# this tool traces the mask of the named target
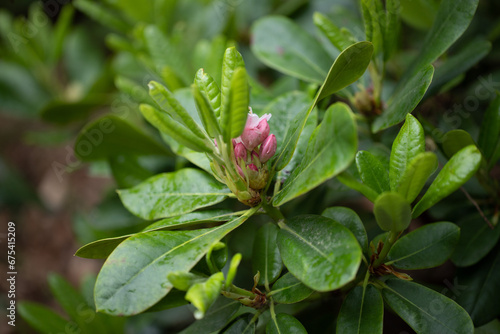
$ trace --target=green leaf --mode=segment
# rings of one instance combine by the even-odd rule
[[[240,309],[241,303],[221,296],[217,300],[207,311],[203,319],[196,321],[191,325],[179,333],[184,334],[217,333],[220,329],[226,325],[229,321],[237,312]]]
[[[266,327],[266,334],[285,334],[283,333],[292,334],[307,334],[306,330],[303,326],[296,318],[291,315],[283,313],[280,313],[276,315],[276,317],[271,319],[268,323]]]
[[[372,125],[372,131],[375,133],[401,122],[406,116],[408,114],[412,112],[424,96],[432,80],[434,69],[432,65],[429,65],[424,67],[413,75],[408,81],[407,84],[399,86],[398,87],[387,102],[387,108],[383,111],[382,115],[375,119]]]
[[[142,166],[141,166],[136,157],[126,156],[113,156],[108,161],[114,178],[118,186],[118,187],[125,188],[132,187],[140,183],[153,175],[154,174]]]
[[[222,334],[251,334],[255,333],[256,323],[251,321],[254,315],[251,313],[244,313],[237,318],[224,330],[219,333]]]
[[[442,145],[444,153],[450,158],[459,151],[465,147],[471,145],[475,145],[474,141],[469,133],[465,131],[460,129],[455,129],[457,130],[452,130],[448,132],[444,135]]]
[[[219,88],[217,84],[213,78],[201,68],[196,74],[195,79],[195,84],[208,100],[210,103],[214,111],[217,118],[220,116],[221,108],[221,93]]]
[[[246,71],[244,67],[239,67],[234,70],[231,82],[228,112],[224,112],[221,116],[221,120],[220,120],[225,140],[228,142],[233,138],[240,136],[244,129],[246,122],[249,109],[249,89]]]
[[[497,224],[493,231],[479,214],[475,214],[461,220],[457,223],[461,230],[460,238],[451,259],[456,266],[463,267],[474,265],[487,255],[496,244],[500,238],[500,224]]]
[[[177,289],[181,291],[188,291],[193,285],[207,281],[207,277],[191,273],[192,272],[179,271],[175,271],[177,272],[172,272],[167,275],[168,280],[172,284],[173,288]]]
[[[19,314],[31,327],[44,334],[51,334],[55,332],[61,333],[76,334],[80,332],[76,329],[78,328],[67,327],[68,321],[50,309],[37,303],[23,301],[19,303],[17,309]]]
[[[410,114],[406,115],[406,120],[393,143],[390,160],[390,172],[389,170],[390,186],[391,190],[397,189],[402,179],[408,168],[409,164],[416,156],[425,151],[425,144],[424,131],[417,119]]]
[[[414,206],[412,216],[416,218],[425,211],[432,206],[455,191],[474,175],[479,168],[482,156],[477,147],[471,145],[462,149],[454,155],[442,169],[425,194],[418,203]]]
[[[397,49],[401,24],[400,23],[400,17],[401,7],[400,0],[387,0],[386,3],[386,22],[384,34],[384,59],[385,61],[389,60]]]
[[[410,205],[406,200],[406,199],[397,193],[391,192],[387,192],[380,195],[375,202],[373,211],[377,222],[380,228],[384,231],[392,231],[396,232],[405,230],[411,222],[411,209]]]
[[[203,318],[208,309],[216,300],[219,296],[221,291],[224,280],[224,276],[222,272],[219,272],[209,277],[206,281],[202,282],[196,283],[190,287],[186,294],[185,298],[193,304],[198,310],[194,313],[196,319],[199,319]]]
[[[91,112],[103,105],[103,101],[100,99],[87,98],[79,101],[72,102],[53,100],[41,108],[40,115],[43,120],[48,122],[60,125],[66,125],[66,124],[84,119],[89,116]]]
[[[254,54],[265,64],[281,72],[300,79],[311,82],[320,84],[327,75],[328,70],[331,63],[331,58],[318,41],[290,19],[285,17],[277,16],[268,16],[258,20],[253,24],[251,33],[253,37],[251,47]]]
[[[434,173],[438,166],[438,160],[436,155],[431,152],[423,152],[414,157],[409,163],[396,189],[396,191],[406,199],[410,203],[412,203],[421,191],[429,177]]]
[[[383,315],[384,307],[382,297],[379,291],[372,285],[367,285],[365,290],[362,286],[357,286],[350,291],[343,303],[338,316],[337,325],[337,333],[354,334],[374,334],[383,332]]]
[[[231,91],[233,75],[235,70],[240,67],[245,67],[243,59],[240,53],[236,49],[235,47],[230,47],[225,50],[222,64],[221,91],[221,105],[220,120],[221,128],[224,129],[226,124],[228,124],[231,118],[230,109]]]
[[[482,120],[481,127],[478,142],[478,144],[483,153],[485,157],[490,163],[490,165],[494,165],[496,161],[491,160],[500,142],[500,95],[498,92],[495,98],[490,104],[484,115],[483,122]]]
[[[152,224],[146,228],[143,232],[154,231],[160,231],[194,227],[203,224],[228,221],[236,217],[238,215],[219,210],[208,210],[204,211],[194,212],[171,218],[164,219]],[[116,247],[123,241],[134,234],[129,234],[118,237],[103,239],[95,241],[81,247],[74,255],[84,258],[95,259],[106,259]]]
[[[218,136],[221,132],[218,121],[217,121],[214,109],[209,101],[207,95],[206,97],[194,83],[192,86],[193,95],[198,113],[203,125],[210,136],[214,137]]]
[[[481,38],[475,39],[469,43],[455,54],[447,59],[443,64],[436,68],[433,80],[425,96],[431,96],[439,92],[439,90],[451,81],[468,70],[486,56],[491,51],[491,43]]]
[[[370,59],[372,51],[371,44],[367,42],[361,42],[353,45],[342,52],[337,58],[331,67],[326,77],[313,102],[308,109],[296,116],[291,125],[283,142],[283,149],[276,156],[274,164],[276,170],[280,171],[289,163],[293,155],[302,131],[310,114],[320,99],[324,98],[358,79],[364,72],[368,62],[361,73],[360,63],[364,63],[365,58]],[[367,58],[368,52],[370,56]]]
[[[154,81],[150,81],[148,85],[149,89],[149,94],[162,110],[172,117],[175,120],[182,124],[193,133],[193,134],[202,139],[206,137],[203,130],[200,126],[192,117],[170,91],[165,87],[159,83]]]
[[[123,155],[133,155],[137,156],[146,155],[170,155],[171,153],[162,145],[145,134],[128,122],[114,115],[107,115],[98,119],[84,127],[79,134],[75,142],[75,153],[80,160],[87,161],[106,159],[112,156]]]
[[[358,80],[365,72],[370,62],[373,52],[373,45],[368,42],[358,42],[345,49],[337,58],[331,67],[320,91],[318,101],[344,88]]]
[[[357,147],[357,135],[356,124],[353,115],[348,106],[342,103],[337,103],[328,108],[322,122],[313,133],[309,142],[306,153],[300,165],[296,168],[285,182],[280,192],[274,197],[273,206],[279,206],[292,199],[303,194],[336,175],[348,167],[354,157]]]
[[[314,291],[305,285],[294,276],[290,273],[286,273],[274,283],[271,291],[267,296],[272,296],[274,301],[278,303],[284,304],[288,304],[297,303],[309,297]]]
[[[422,44],[419,54],[410,66],[405,77],[412,76],[416,73],[421,71],[423,67],[434,62],[439,57],[460,37],[467,28],[473,17],[479,0],[443,0],[441,3],[432,27],[428,33],[425,40]],[[407,82],[403,79],[400,83],[400,86],[404,86]]]
[[[101,24],[112,29],[116,30],[120,32],[127,33],[132,25],[129,26],[129,23],[124,18],[119,16],[114,12],[107,9],[101,4],[96,3],[88,0],[76,0],[73,4],[76,8],[83,12],[87,15]]]
[[[177,271],[189,271],[199,261],[212,245],[243,223],[253,212],[249,213],[220,226],[208,229],[184,231],[157,231],[137,234],[129,238],[119,245],[107,259],[98,276],[95,288],[95,298],[97,310],[112,315],[131,315],[139,313],[152,306],[162,298],[173,288],[167,277],[169,273]]]
[[[122,92],[127,95],[133,100],[138,103],[154,104],[153,100],[150,96],[147,89],[142,85],[138,84],[133,80],[129,79],[126,77],[119,75],[117,75],[114,81],[115,86]]]
[[[173,119],[167,114],[159,110],[152,106],[144,104],[140,104],[140,110],[145,119],[154,126],[161,132],[169,136],[178,142],[178,143],[198,152],[212,152],[212,149],[209,145],[206,140],[201,139],[188,129]]]
[[[362,182],[371,188],[371,189],[375,190],[378,195],[390,189],[389,182],[389,175],[386,168],[382,162],[376,157],[367,151],[359,151],[356,156],[356,163]]]
[[[345,207],[332,207],[325,209],[321,215],[332,219],[348,228],[358,240],[359,244],[364,251],[368,251],[368,239],[366,231],[363,223],[357,214],[357,213],[350,209]]]
[[[353,235],[347,228],[331,219],[326,217],[311,215],[304,215],[291,218],[287,224],[282,226],[277,239],[280,252],[284,263],[291,273],[306,285],[318,291],[329,291],[334,290],[350,282],[355,276],[361,261],[361,248]]]
[[[346,171],[344,171],[337,176],[337,179],[346,186],[359,192],[372,202],[375,202],[378,196],[378,193],[371,188],[361,182],[353,176]]]
[[[268,287],[279,277],[283,266],[276,240],[279,229],[274,223],[268,223],[260,228],[256,233],[253,245],[253,253],[252,257],[253,271],[255,272],[259,271],[260,275],[259,284]]]
[[[382,29],[385,28],[386,13],[381,7],[379,2],[375,0],[362,0],[361,3],[364,22],[367,40],[373,43],[374,50],[374,54],[378,55],[383,53],[384,40],[383,31]]]
[[[230,288],[231,285],[235,277],[236,277],[237,269],[242,259],[242,257],[241,253],[236,253],[232,258],[229,267],[226,277],[226,281],[225,285],[226,289]]]
[[[186,168],[175,172],[159,174],[130,189],[118,190],[121,199],[125,207],[134,214],[144,219],[150,220],[169,217],[179,215],[221,202],[228,196],[228,191],[225,185],[221,184],[204,172],[196,169]]]
[[[388,254],[386,264],[391,264],[398,268],[412,270],[430,268],[440,265],[446,261],[452,254],[458,242],[460,234],[460,229],[455,224],[446,222],[440,222],[423,226],[402,237],[393,245]]]
[[[497,317],[500,313],[498,306],[498,296],[500,293],[500,247],[497,247],[490,255],[473,267],[459,269],[457,274],[459,287],[463,287],[457,297],[457,301],[470,315],[476,327],[482,326]]]
[[[466,311],[452,300],[437,292],[416,283],[406,281],[398,279],[389,279],[385,284],[382,294],[386,303],[409,325],[418,333],[438,333],[442,334],[473,333],[474,327],[472,322]]]
[[[319,12],[315,12],[313,16],[314,23],[320,30],[328,39],[339,51],[343,51],[345,49],[349,46],[357,42],[354,36],[349,32],[343,31],[328,18]]]

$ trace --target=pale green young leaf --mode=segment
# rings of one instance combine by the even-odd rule
[[[387,170],[383,163],[376,157],[368,151],[359,151],[356,156],[356,164],[362,181],[366,185],[377,192],[378,195],[390,189],[389,180],[389,175]]]
[[[404,197],[410,204],[414,201],[425,185],[425,184],[428,179],[436,170],[438,166],[438,160],[436,155],[431,152],[423,152],[414,157],[409,163],[396,189],[396,191]]]
[[[406,199],[397,193],[393,192],[385,192],[379,196],[375,202],[373,211],[377,222],[380,228],[384,231],[390,231],[397,232],[405,230],[411,222],[411,209],[410,205],[406,200]]]

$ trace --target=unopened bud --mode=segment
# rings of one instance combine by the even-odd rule
[[[249,164],[247,167],[248,169],[254,171],[258,171],[258,169],[256,165],[254,164]]]
[[[269,134],[270,129],[267,121],[269,120],[271,116],[270,114],[266,114],[259,118],[257,115],[250,113],[248,116],[246,124],[242,134],[240,138],[243,143],[248,150],[251,151],[256,147],[262,143],[263,141]]]
[[[247,151],[245,147],[242,143],[237,143],[234,148],[234,152],[236,161],[237,161],[240,159],[246,160],[247,155]]]
[[[277,142],[276,138],[274,134],[271,134],[265,139],[260,148],[259,153],[260,161],[263,163],[267,162],[275,153],[277,148]]]
[[[261,120],[258,125],[257,128],[260,132],[260,135],[259,140],[261,144],[269,135],[270,131],[270,127],[266,119],[265,118]]]

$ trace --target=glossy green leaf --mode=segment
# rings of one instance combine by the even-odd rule
[[[137,156],[144,155],[170,155],[171,153],[163,146],[155,140],[148,136],[128,122],[114,115],[106,115],[87,125],[79,134],[75,142],[75,153],[78,158],[84,161],[90,161],[106,159],[112,156],[121,155],[133,155]]]
[[[150,220],[169,217],[179,215],[221,202],[228,196],[228,189],[223,185],[204,172],[194,169],[186,168],[175,172],[159,174],[130,189],[118,190],[122,202],[127,209],[134,214],[144,219]]]
[[[227,328],[220,332],[220,334],[251,334],[255,333],[256,322],[252,322],[253,314],[251,313],[244,313],[235,319]]]
[[[177,289],[181,291],[188,291],[194,284],[206,282],[207,277],[199,275],[189,272],[179,271],[175,271],[177,272],[172,272],[167,275],[168,280],[172,284],[173,288]],[[187,301],[188,300],[186,296]]]
[[[496,97],[490,104],[484,115],[483,122],[482,120],[481,127],[478,142],[478,144],[484,155],[487,160],[490,161],[498,148],[500,141],[500,94],[497,93]],[[497,162],[495,161],[491,161],[491,166]]]
[[[381,28],[386,30],[382,33],[384,33],[384,60],[386,61],[390,59],[396,50],[398,45],[400,29],[400,21],[401,5],[400,0],[389,0],[385,2],[386,6],[386,26]]]
[[[372,125],[372,131],[377,132],[399,123],[404,120],[407,114],[411,113],[422,99],[432,80],[434,71],[433,65],[428,65],[415,74],[412,78],[409,79],[407,84],[396,89],[396,90],[387,102],[387,108],[383,111],[382,115],[375,119]]]
[[[222,113],[220,121],[225,140],[228,141],[241,135],[245,126],[249,109],[249,89],[246,71],[244,67],[239,67],[234,70],[231,82],[228,112]]]
[[[432,63],[448,49],[463,33],[467,28],[473,17],[479,0],[443,0],[440,5],[433,25],[420,49],[420,53],[413,62],[407,72],[407,76],[412,76],[416,73],[421,71],[427,65]],[[400,83],[401,86],[405,86],[406,82],[404,78]]]
[[[337,25],[328,18],[319,12],[315,12],[313,17],[314,23],[320,30],[328,39],[339,51],[343,51],[345,49],[349,46],[357,42],[355,38],[350,32],[340,29]]]
[[[331,63],[331,58],[318,41],[290,19],[285,17],[277,16],[267,16],[256,21],[252,27],[252,33],[253,37],[251,47],[254,54],[265,64],[281,72],[300,79],[311,82],[320,84],[326,76]]]
[[[476,214],[460,220],[457,224],[461,230],[460,239],[451,259],[456,266],[463,267],[474,265],[487,255],[498,242],[500,238],[500,224],[497,224],[493,231],[479,214]]]
[[[278,206],[310,190],[339,173],[349,166],[354,157],[357,146],[357,135],[356,124],[353,115],[348,106],[342,103],[337,103],[328,108],[322,122],[313,133],[309,142],[306,153],[302,161],[285,182],[281,190],[274,198],[273,205]]]
[[[305,299],[311,295],[314,291],[305,285],[294,276],[290,273],[286,273],[273,284],[271,292],[268,295],[273,297],[273,300],[278,303],[284,304],[288,304],[297,303]]]
[[[382,297],[379,291],[372,285],[367,285],[365,290],[362,286],[357,286],[350,291],[343,303],[338,316],[337,325],[337,333],[354,334],[374,334],[383,332],[383,313],[384,309]]]
[[[417,217],[435,204],[455,191],[474,175],[478,169],[482,158],[480,153],[476,146],[471,145],[462,149],[453,156],[443,168],[420,201],[413,207],[413,218]]]
[[[390,279],[386,282],[385,288],[381,291],[385,301],[399,316],[419,334],[430,333],[450,334],[465,333],[473,333],[474,327],[472,322],[469,316],[465,310],[452,300],[437,292],[416,283],[398,279]]]
[[[206,138],[202,128],[200,126],[186,110],[171,92],[165,87],[159,83],[154,81],[150,81],[148,85],[149,89],[149,94],[162,110],[175,120],[184,125],[188,129],[195,135],[200,138]]]
[[[356,212],[346,207],[331,207],[323,210],[322,216],[324,216],[332,219],[348,228],[351,231],[358,241],[361,247],[365,252],[368,248],[368,240],[366,231],[363,223],[359,217]]]
[[[55,331],[60,333],[77,334],[79,331],[75,326],[68,328],[68,321],[55,312],[46,307],[36,303],[25,301],[21,301],[17,307],[19,314],[29,325],[40,333],[47,334],[51,334]]]
[[[201,68],[196,74],[195,79],[195,84],[206,97],[210,103],[215,113],[215,116],[219,118],[221,110],[221,95],[220,90],[217,84],[213,78]]]
[[[439,3],[433,1],[423,0],[400,0],[401,4],[401,14],[402,18],[405,22],[411,26],[420,30],[428,31],[432,26],[434,20],[439,6]]]
[[[350,174],[348,172],[344,171],[337,176],[337,180],[338,180],[342,183],[348,187],[357,191],[364,195],[366,198],[374,203],[378,196],[378,193],[374,190],[366,185]]]
[[[194,313],[197,320],[203,318],[208,309],[216,300],[219,296],[221,291],[224,279],[224,276],[222,272],[219,272],[209,277],[206,281],[193,284],[189,289],[186,294],[185,298],[193,304],[198,310]]]
[[[390,189],[389,180],[389,174],[386,168],[382,162],[376,157],[368,151],[359,151],[356,155],[356,163],[360,177],[364,184],[365,184],[378,193],[376,194],[380,194]]]
[[[268,223],[260,228],[256,233],[253,245],[253,254],[252,256],[253,272],[260,272],[259,284],[267,287],[275,281],[279,276],[283,266],[276,240],[279,229],[274,223]]]
[[[431,152],[423,152],[413,158],[406,167],[406,169],[396,189],[396,191],[400,194],[410,203],[414,201],[425,185],[425,184],[428,179],[436,170],[438,166],[438,160],[436,155]]]
[[[206,140],[200,138],[191,131],[173,119],[167,114],[159,110],[152,106],[144,104],[140,104],[140,110],[145,119],[154,126],[162,133],[169,136],[180,144],[198,152],[212,152],[212,149],[209,145]]]
[[[251,213],[235,219],[223,225],[208,229],[184,231],[157,231],[138,234],[129,238],[119,245],[107,259],[98,276],[95,288],[95,298],[97,310],[112,315],[132,315],[142,312],[156,303],[161,299],[173,288],[167,277],[169,273],[177,271],[189,271],[200,260],[213,244],[221,239],[228,233],[242,224]],[[137,252],[138,247],[141,251]]]
[[[198,113],[204,127],[210,137],[214,137],[218,136],[221,132],[218,122],[216,118],[215,112],[207,96],[203,94],[200,90],[201,89],[194,84],[193,83],[192,88],[193,95]]]
[[[206,313],[203,319],[195,321],[194,323],[179,333],[182,334],[217,333],[220,329],[224,327],[236,313],[240,309],[241,303],[221,296],[217,300],[209,309]]]
[[[487,55],[491,49],[491,43],[483,39],[479,38],[468,43],[465,47],[461,49],[455,54],[446,59],[444,63],[437,67],[435,73],[433,80],[425,96],[431,96],[439,92],[441,88],[451,81],[467,71]]]
[[[455,129],[457,130],[452,130],[448,132],[444,135],[442,145],[444,153],[450,158],[459,151],[465,147],[471,145],[475,145],[474,141],[469,133],[465,131],[460,129]]]
[[[380,195],[375,202],[373,211],[377,222],[380,228],[384,231],[392,231],[396,232],[405,230],[411,222],[411,207],[404,197],[397,193],[391,192],[387,192]]]
[[[498,308],[498,297],[500,293],[500,247],[496,247],[494,251],[489,254],[486,258],[473,267],[463,268],[458,271],[457,276],[458,285],[457,301],[470,315],[476,327],[484,325],[500,315],[500,308]]]
[[[234,72],[237,68],[242,67],[244,68],[245,66],[243,59],[241,55],[234,46],[226,49],[223,59],[222,66],[221,89],[220,87],[221,95],[221,107],[220,120],[221,128],[224,129],[226,124],[230,121],[231,117],[230,102],[231,98],[231,94],[230,94]]]
[[[410,162],[419,154],[425,152],[425,144],[424,131],[417,119],[410,114],[408,114],[404,123],[393,143],[390,160],[390,171],[389,169],[390,186],[391,190],[397,189],[407,169]]]
[[[358,80],[365,72],[370,62],[373,52],[373,45],[368,42],[358,42],[345,49],[337,58],[331,67],[320,90],[318,101],[344,88]]]
[[[353,234],[344,226],[327,217],[311,215],[304,215],[292,218],[279,231],[277,240],[281,256],[285,265],[293,275],[309,287],[319,291],[329,291],[337,289],[354,279],[361,260],[361,248]]]
[[[401,269],[407,269],[411,270],[429,268],[440,265],[446,261],[452,254],[458,242],[460,234],[460,229],[455,224],[446,222],[442,222],[425,225],[413,231],[396,241],[387,255],[387,263]]]
[[[132,187],[136,185],[150,177],[153,176],[153,173],[145,168],[138,162],[136,157],[128,156],[112,156],[108,161],[114,178],[118,186],[118,187],[125,188]]]
[[[233,214],[223,210],[209,210],[205,211],[194,212],[171,218],[167,218],[156,222],[145,228],[143,232],[168,230],[198,227],[201,225],[209,223],[229,221],[237,217],[237,214]],[[103,239],[95,241],[81,247],[74,255],[84,258],[95,259],[106,259],[118,245],[133,234],[129,234],[118,237]]]
[[[233,281],[236,276],[237,270],[238,267],[242,259],[242,257],[241,253],[236,253],[232,258],[229,267],[226,277],[226,280],[225,285],[226,289],[230,288]]]
[[[276,315],[276,317],[271,319],[268,323],[266,327],[266,334],[285,334],[283,333],[292,334],[307,334],[307,332],[303,325],[294,317],[291,315],[283,313],[280,313]]]

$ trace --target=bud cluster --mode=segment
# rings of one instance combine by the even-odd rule
[[[260,192],[267,184],[269,177],[269,172],[266,162],[275,154],[277,146],[276,138],[274,134],[270,134],[270,129],[268,121],[271,117],[271,114],[266,114],[261,117],[253,113],[250,109],[244,130],[239,137],[232,139],[230,146],[230,153],[222,166],[215,161],[211,164],[214,172],[221,182],[226,183],[231,190],[241,202],[251,206],[257,205],[260,201]],[[219,150],[224,150],[224,148],[218,146]],[[233,170],[238,173],[232,173]]]

